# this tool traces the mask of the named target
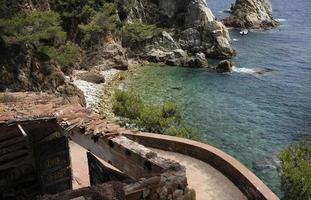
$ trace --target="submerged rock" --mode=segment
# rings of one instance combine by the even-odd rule
[[[257,170],[273,169],[277,169],[277,168],[280,164],[280,162],[276,154],[275,154],[271,156],[267,156],[262,158],[258,160],[255,160],[253,163],[253,168]]]
[[[233,70],[233,66],[234,66],[232,62],[228,60],[224,60],[222,61],[217,65],[216,70],[219,73],[232,72]]]
[[[223,20],[224,24],[228,26],[242,28],[243,28],[266,29],[276,27],[279,23],[273,18],[272,13],[272,6],[270,0],[236,0],[236,2],[232,9],[231,14],[231,15]]]

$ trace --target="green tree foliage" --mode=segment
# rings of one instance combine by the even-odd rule
[[[104,4],[100,12],[98,12],[93,16],[92,16],[88,22],[88,23],[78,25],[79,29],[84,33],[83,40],[83,45],[87,47],[94,46],[92,45],[97,44],[100,39],[103,35],[103,34],[112,33],[117,33],[121,25],[120,21],[118,17],[116,5],[113,3],[108,3]]]
[[[79,25],[79,28],[83,30],[84,32],[89,33],[101,33],[109,31],[115,31],[119,22],[118,20],[117,11],[116,7],[114,3],[105,3],[103,7],[102,11],[97,13],[93,16],[88,24],[83,24]]]
[[[86,34],[90,37],[95,36],[106,31],[114,31],[118,25],[118,20],[117,9],[114,3],[110,3],[104,0],[53,0],[53,9],[60,14],[63,22],[63,26],[66,31],[69,35],[69,38],[73,40],[81,39],[79,35],[81,31]]]
[[[59,15],[52,11],[34,11],[29,14],[23,13],[19,13],[11,18],[7,19],[0,19],[0,35],[7,45],[18,42],[19,43],[21,42],[29,44],[35,47],[40,51],[46,54],[52,59],[56,60],[62,67],[67,72],[68,67],[73,64],[78,57],[80,53],[79,47],[71,42],[66,42],[66,34],[60,25],[61,21]]]
[[[92,17],[101,9],[105,2],[104,0],[52,0],[53,10],[54,10],[59,13],[63,21],[63,25],[64,25],[66,31],[75,31],[77,27],[80,23],[85,23]],[[74,28],[74,30],[69,30],[70,28]]]
[[[0,18],[9,18],[16,14],[18,11],[19,13],[19,7],[18,7],[20,3],[20,0],[0,0]]]
[[[16,42],[24,42],[33,44],[38,45],[46,44],[51,45],[56,45],[60,44],[64,42],[66,38],[66,33],[62,29],[60,25],[60,18],[58,14],[54,12],[50,11],[34,11],[29,14],[23,13],[19,13],[13,17],[9,19],[0,19],[1,35],[7,43]]]
[[[187,124],[184,120],[181,112],[179,108],[175,103],[171,102],[167,102],[160,106],[154,105],[149,105],[145,104],[139,96],[131,92],[121,91],[117,90],[114,97],[113,104],[113,112],[118,116],[129,120],[129,123],[134,124],[138,128],[144,131],[152,132],[193,139],[198,139],[198,135],[196,131]]]
[[[41,46],[39,50],[46,54],[51,58],[58,62],[58,65],[59,63],[61,67],[63,72],[68,73],[70,73],[70,66],[76,61],[80,54],[80,49],[78,45],[74,43],[70,42],[65,43],[67,44],[62,45],[58,48],[56,49],[55,47],[51,46]]]
[[[311,146],[308,142],[304,141],[299,143],[290,145],[282,151],[279,155],[280,160],[281,164],[279,169],[281,177],[282,189],[284,192],[284,200],[311,200]]]
[[[154,36],[160,33],[161,31],[162,30],[155,25],[145,24],[141,22],[137,21],[133,21],[135,22],[125,24],[122,29],[122,34],[123,40],[125,44],[131,44],[145,40]]]

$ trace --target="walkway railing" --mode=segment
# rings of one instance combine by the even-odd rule
[[[253,200],[280,200],[257,176],[246,167],[238,161],[229,155],[218,149],[209,145],[198,142],[191,140],[176,137],[157,134],[145,133],[129,133],[124,133],[124,135],[135,141],[136,141],[147,147],[155,148],[163,150],[170,151],[183,154],[197,159],[207,163],[211,165],[223,174],[228,178],[245,194],[248,199]]]

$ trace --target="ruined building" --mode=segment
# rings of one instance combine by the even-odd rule
[[[108,200],[137,200],[141,199],[156,200],[183,200],[206,199],[199,188],[191,188],[188,180],[190,176],[186,175],[186,168],[178,162],[161,157],[153,149],[160,149],[169,152],[174,152],[197,159],[203,163],[207,163],[226,181],[233,186],[226,187],[225,183],[220,183],[220,193],[213,192],[218,195],[235,192],[241,195],[241,199],[257,199],[278,200],[277,196],[251,172],[235,159],[215,148],[198,142],[178,138],[147,133],[141,133],[124,129],[108,121],[78,105],[67,104],[65,99],[47,94],[37,93],[15,93],[10,96],[10,101],[0,104],[0,200],[29,200],[33,199],[46,200],[95,200],[99,199]],[[90,182],[90,186],[73,187],[76,178],[73,172],[77,166],[73,161],[83,157],[87,158],[87,164],[88,171],[81,171],[89,176],[84,178]],[[73,144],[79,144],[82,150],[73,155]],[[202,182],[203,185],[208,183]]]

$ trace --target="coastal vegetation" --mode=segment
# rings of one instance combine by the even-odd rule
[[[49,5],[50,9],[19,9],[17,5],[13,6],[7,1],[0,1],[0,10],[7,15],[1,15],[0,22],[0,39],[3,46],[8,46],[16,44],[25,44],[29,47],[31,47],[37,51],[46,55],[52,60],[56,61],[61,67],[63,71],[69,73],[69,68],[73,66],[78,61],[81,56],[81,52],[92,48],[107,32],[111,32],[115,33],[120,28],[120,24],[117,13],[116,4],[102,0],[89,0],[85,1],[77,0],[71,1],[59,0],[47,1]]]
[[[138,42],[140,42],[147,39],[147,38],[151,38],[156,35],[160,34],[162,30],[155,25],[153,24],[146,24],[139,21],[133,21],[135,22],[125,24],[122,29],[122,34],[124,43],[128,44],[132,44]]]
[[[1,30],[0,34],[6,46],[8,46],[17,43],[21,44],[22,43],[34,48],[38,51],[45,54],[60,64],[65,72],[67,67],[73,64],[80,54],[80,50],[79,46],[67,40],[67,35],[61,26],[61,21],[60,17],[56,12],[50,11],[34,11],[29,14],[23,13],[22,12],[17,14],[11,18],[7,19],[0,19],[0,24]]]
[[[279,155],[280,161],[281,161],[280,170],[282,189],[284,193],[284,200],[291,200],[298,199],[311,200],[311,145],[306,141],[304,141],[299,143],[290,145],[283,150]]]
[[[180,109],[176,103],[172,102],[166,102],[161,105],[150,105],[145,103],[140,96],[132,92],[116,90],[113,100],[113,110],[114,114],[120,117],[123,124],[128,123],[143,131],[163,134],[181,137],[191,139],[198,139],[198,134],[196,130],[186,123],[183,117]]]

